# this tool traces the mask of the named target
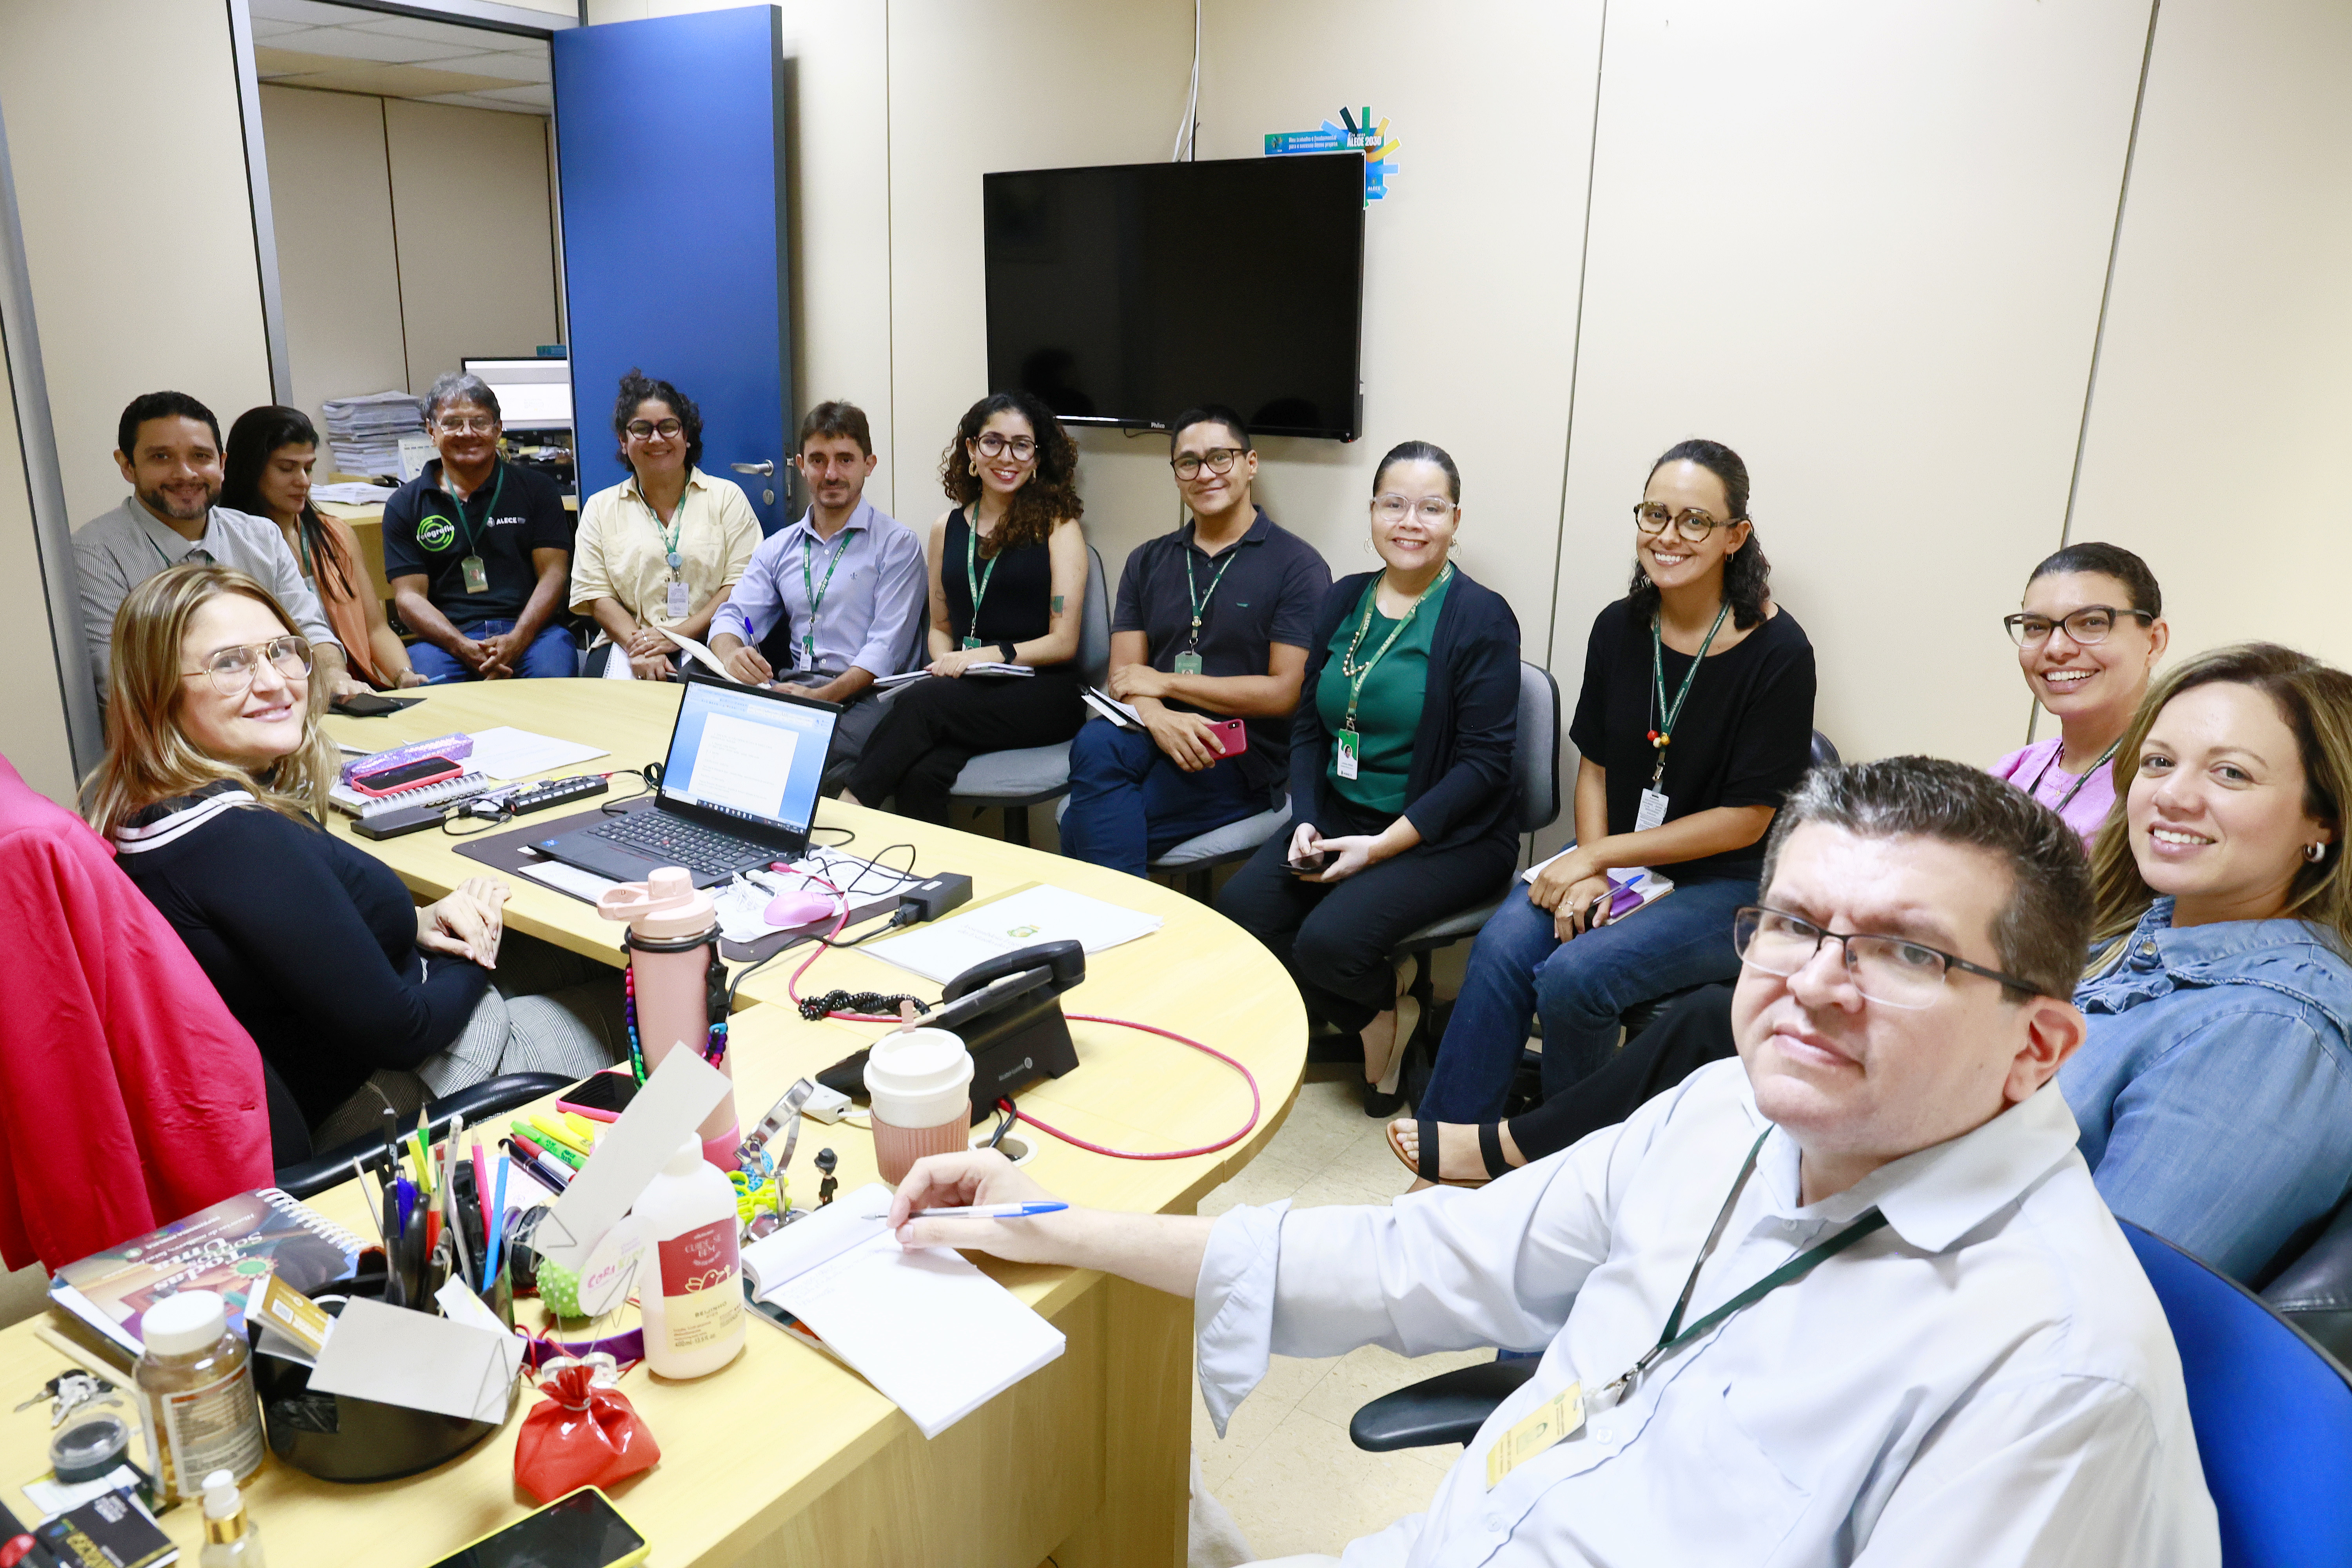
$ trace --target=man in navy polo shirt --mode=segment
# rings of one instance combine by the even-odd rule
[[[1112,623],[1109,693],[1137,709],[1145,728],[1132,731],[1098,718],[1084,725],[1072,746],[1070,805],[1059,826],[1065,854],[1141,876],[1151,858],[1181,841],[1267,809],[1286,776],[1290,726],[1318,610],[1331,584],[1328,564],[1311,545],[1272,522],[1252,499],[1257,459],[1243,420],[1229,408],[1214,405],[1187,410],[1171,426],[1171,468],[1193,521],[1134,550],[1122,571]],[[1234,718],[1245,722],[1246,748],[1228,756],[1213,725]]]
[[[436,378],[427,397],[427,419],[439,457],[386,501],[383,528],[385,571],[400,617],[424,642],[411,646],[412,664],[432,682],[576,675],[578,659],[571,634],[556,618],[565,601],[573,525],[554,483],[534,471],[499,458],[500,414],[495,393],[477,376],[452,372]]]

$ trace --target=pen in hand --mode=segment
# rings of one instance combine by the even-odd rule
[[[1069,1205],[1059,1201],[1029,1202],[943,1207],[911,1210],[908,1217],[911,1220],[930,1217],[951,1218],[1003,1219],[1032,1216],[1066,1210]],[[885,1214],[866,1216],[873,1220],[887,1219]]]

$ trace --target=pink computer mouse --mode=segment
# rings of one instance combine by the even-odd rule
[[[818,891],[793,891],[780,894],[767,906],[763,917],[770,927],[787,928],[808,924],[832,918],[837,910],[833,896]]]

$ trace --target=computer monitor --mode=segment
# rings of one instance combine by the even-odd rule
[[[572,428],[573,418],[569,360],[551,358],[467,358],[461,362],[464,370],[485,382],[499,400],[501,423],[509,429]]]
[[[835,706],[784,693],[710,680],[688,679],[663,772],[660,804],[754,831],[782,834],[804,843],[813,817],[838,710]]]

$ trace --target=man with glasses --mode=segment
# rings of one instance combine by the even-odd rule
[[[2052,1078],[2084,1036],[2069,994],[2088,935],[2089,873],[2071,829],[2014,788],[1957,763],[1907,757],[1813,772],[1775,818],[1759,900],[1727,932],[1744,960],[1733,1009],[1740,1058],[1707,1066],[1621,1123],[1475,1191],[1438,1187],[1378,1207],[1237,1207],[1215,1218],[1070,1211],[1013,1221],[908,1218],[911,1209],[1043,1196],[1025,1174],[986,1152],[926,1159],[898,1185],[891,1217],[904,1245],[972,1247],[1011,1259],[1098,1268],[1194,1299],[1202,1390],[1219,1430],[1277,1352],[1327,1358],[1371,1342],[1405,1355],[1489,1346],[1543,1352],[1532,1375],[1495,1410],[1420,1513],[1352,1546],[1349,1564],[1757,1563],[2217,1564],[2220,1544],[2166,1317],[2075,1148],[2076,1124]]]
[[[335,698],[368,690],[346,670],[344,654],[281,531],[273,521],[216,505],[224,485],[223,448],[217,418],[204,404],[183,393],[164,390],[135,397],[120,416],[115,461],[133,492],[117,508],[75,531],[74,550],[85,637],[100,695],[106,695],[111,634],[117,610],[132,587],[170,567],[188,563],[215,563],[244,571],[275,595],[311,642],[318,677]]]
[[[1289,733],[1317,615],[1332,580],[1327,564],[1313,546],[1272,522],[1252,496],[1257,459],[1241,416],[1221,405],[1189,409],[1171,422],[1171,469],[1191,522],[1135,549],[1122,571],[1113,615],[1108,693],[1136,710],[1138,728],[1101,718],[1082,727],[1072,746],[1070,805],[1059,826],[1064,853],[1141,877],[1150,859],[1180,842],[1266,810],[1287,772]],[[1220,721],[1242,720],[1246,747],[1228,757]]]
[[[412,664],[432,682],[574,676],[579,668],[572,635],[557,618],[565,601],[573,526],[554,482],[529,468],[507,463],[499,455],[500,415],[497,395],[478,376],[449,372],[434,381],[425,411],[438,457],[386,500],[383,528],[385,570],[400,617],[423,641],[411,647]]]
[[[802,422],[795,464],[809,489],[810,507],[798,520],[763,541],[712,622],[711,648],[737,678],[748,683],[791,686],[817,700],[845,705],[835,729],[821,789],[833,794],[852,768],[884,711],[876,679],[921,666],[928,580],[922,541],[914,531],[864,500],[863,488],[877,464],[866,416],[856,405],[835,399],[814,405]]]

